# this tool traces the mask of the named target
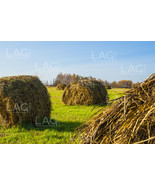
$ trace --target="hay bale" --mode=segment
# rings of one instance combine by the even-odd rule
[[[19,124],[24,123],[35,123],[35,119],[42,120],[45,116],[49,118],[50,118],[51,108],[51,104],[50,97],[46,88],[38,78],[39,77],[31,76],[15,76],[13,77],[8,77],[0,78],[0,123],[1,125],[10,126]]]
[[[56,90],[64,90],[66,86],[66,84],[58,84],[56,88]]]
[[[99,114],[94,117],[90,120],[87,123],[77,134],[74,138],[80,138],[75,141],[78,142],[83,143],[112,144],[125,144],[142,143],[146,143],[155,144],[155,92],[154,94],[155,88],[155,74],[150,75],[144,82],[140,84],[140,86],[128,91],[126,95],[116,101],[110,106]]]
[[[106,89],[111,89],[111,86],[109,85],[105,85]]]
[[[84,80],[76,83],[72,83],[67,86],[64,91],[62,97],[62,101],[67,105],[84,105],[101,104],[106,104],[108,100],[108,95],[106,89],[102,83],[98,81],[94,80]]]

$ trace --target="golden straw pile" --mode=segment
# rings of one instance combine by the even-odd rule
[[[74,142],[78,143],[87,144],[137,144],[142,143],[147,144],[155,144],[155,74],[151,74],[143,83],[127,92],[126,95],[120,98],[107,108],[98,115],[89,120],[87,124],[80,129],[74,139]]]

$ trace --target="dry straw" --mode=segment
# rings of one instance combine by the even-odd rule
[[[83,144],[87,143],[92,144],[125,144],[144,143],[155,144],[155,74],[152,74],[142,83],[137,87],[128,91],[125,96],[117,100],[111,105],[99,114],[95,116],[84,125],[77,133],[75,137],[75,142],[83,143]]]
[[[111,86],[109,85],[105,85],[106,89],[111,89]]]
[[[101,82],[94,80],[85,80],[75,83],[68,84],[64,91],[62,97],[62,101],[67,105],[84,105],[101,104],[106,104],[108,101],[108,96],[107,91],[103,84]]]
[[[0,78],[0,123],[1,125],[10,126],[19,124],[24,123],[34,123],[37,116],[38,120],[42,120],[45,116],[49,118],[50,118],[51,108],[51,104],[50,97],[46,88],[38,78],[39,77],[31,76],[13,76],[15,77],[10,77]]]
[[[56,88],[56,90],[64,90],[66,86],[66,84],[58,84]]]

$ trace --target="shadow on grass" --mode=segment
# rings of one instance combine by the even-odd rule
[[[36,127],[35,125],[29,123],[29,124],[24,123],[20,125],[19,124],[19,128],[23,129],[23,128],[28,131],[33,130],[39,131],[52,130],[50,131],[54,130],[60,132],[73,132],[81,126],[83,124],[80,122],[68,122],[66,121],[62,122],[58,121],[60,122],[56,122],[56,124],[48,125],[40,125]]]

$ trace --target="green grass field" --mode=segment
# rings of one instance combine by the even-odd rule
[[[61,98],[63,91],[59,91],[57,90],[53,87],[50,88],[48,88],[48,90],[51,96],[51,98],[53,110],[51,113],[52,120],[53,119],[57,121],[57,125],[52,124],[54,125],[44,128],[36,128],[30,125],[26,126],[18,126],[7,129],[0,127],[0,143],[8,143],[12,144],[17,143],[22,144],[20,143],[27,144],[34,143],[43,144],[47,143],[52,144],[61,143],[59,144],[69,143],[70,140],[75,129],[79,127],[82,123],[86,122],[90,117],[91,116],[102,108],[102,107],[98,106],[94,108],[94,106],[67,106],[62,103]],[[112,89],[108,90],[109,99],[115,99],[123,95],[123,93],[127,90],[125,89]]]

